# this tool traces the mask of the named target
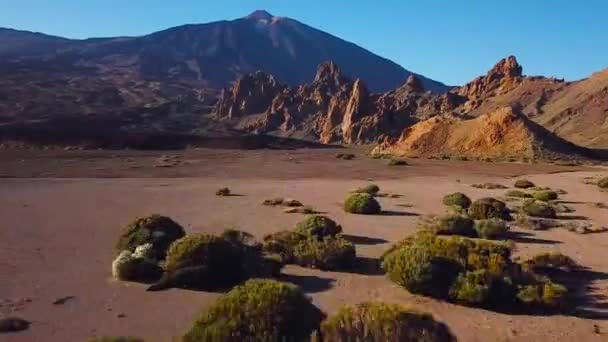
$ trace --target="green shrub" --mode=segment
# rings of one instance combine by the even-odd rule
[[[217,195],[215,196],[229,196],[231,193],[230,189],[226,187],[225,187],[217,190],[215,194]]]
[[[449,259],[439,256],[432,250],[432,246],[417,242],[413,240],[406,243],[401,247],[394,250],[383,257],[382,267],[385,271],[389,279],[413,293],[421,294],[439,298],[443,298],[447,296],[451,285],[461,271],[462,267],[460,264]]]
[[[474,228],[477,233],[478,237],[485,239],[497,239],[504,238],[508,232],[509,228],[507,224],[504,220],[496,218],[484,220],[479,220],[475,222]]]
[[[511,190],[506,193],[507,198],[508,197],[523,198],[531,198],[534,197],[530,194],[529,193],[518,190]]]
[[[528,180],[524,179],[519,179],[521,180],[517,180],[514,184],[514,187],[524,189],[526,189],[535,187],[535,184]]]
[[[477,233],[474,228],[474,222],[470,217],[459,215],[444,215],[446,216],[436,217],[420,224],[420,228],[425,229],[435,234],[444,235],[457,235],[471,237],[477,237]]]
[[[545,203],[535,201],[531,200],[532,201],[527,201],[523,204],[522,209],[525,214],[532,217],[545,218],[555,219],[557,216],[555,209],[551,206]]]
[[[354,245],[345,239],[338,237],[326,237],[320,240],[316,237],[312,236],[301,240],[295,247],[293,251],[293,262],[302,266],[316,268],[323,270],[327,270],[350,269],[353,265],[356,259],[356,253]]]
[[[94,337],[87,339],[87,342],[144,342],[144,340],[142,339],[137,338],[133,337],[126,337],[123,336],[119,337]]]
[[[491,190],[496,189],[505,189],[509,188],[501,184],[493,183],[483,183],[481,184],[472,184],[471,186],[475,188],[483,189],[487,189]]]
[[[506,220],[511,220],[511,217],[509,211],[504,202],[498,200],[493,198],[482,198],[473,202],[469,210],[469,214],[473,219],[480,220],[495,218]]]
[[[361,193],[373,195],[376,195],[380,190],[379,186],[378,186],[374,184],[369,184],[369,185],[359,188],[353,191],[355,193]]]
[[[124,228],[116,247],[118,253],[127,250],[133,252],[137,247],[148,243],[152,244],[152,249],[157,259],[164,259],[168,248],[175,241],[185,236],[185,232],[183,228],[169,217],[154,214],[146,217],[137,218],[131,223]]]
[[[464,194],[459,192],[449,194],[443,197],[443,204],[447,206],[455,206],[459,207],[463,209],[468,209],[470,206],[472,202],[470,198]]]
[[[533,194],[533,197],[537,200],[541,201],[546,202],[558,199],[558,194],[554,191],[538,191]]]
[[[530,272],[511,260],[511,247],[507,244],[457,237],[443,238],[426,234],[418,234],[396,244],[383,258],[382,266],[388,278],[412,292],[439,298],[444,298],[466,305],[486,307],[495,307],[519,303],[532,307],[537,306],[552,307],[562,300],[565,294],[561,285],[550,283],[547,279]]]
[[[174,242],[169,249],[164,266],[166,274],[160,282],[167,282],[168,277],[175,286],[188,288],[209,289],[214,289],[233,285],[244,280],[255,277],[267,277],[279,275],[282,264],[281,259],[263,255],[262,245],[255,241],[250,234],[234,230],[227,230],[220,236],[201,234],[189,235]]]
[[[578,267],[578,264],[570,257],[560,253],[554,252],[549,252],[547,253],[541,253],[536,255],[526,262],[527,265],[533,268],[557,268],[572,269]]]
[[[608,177],[603,177],[605,178],[601,178],[597,183],[598,187],[602,189],[608,189]]]
[[[457,302],[465,305],[482,306],[490,300],[492,283],[495,277],[486,270],[479,270],[461,273],[456,280],[450,290],[450,297]]]
[[[341,226],[331,219],[325,216],[315,215],[310,215],[305,218],[305,220],[297,224],[295,228],[295,232],[307,236],[313,236],[321,239],[327,236],[331,236],[333,237],[342,232]]]
[[[221,270],[220,266],[227,262],[229,264],[235,264],[239,261],[232,260],[236,254],[231,243],[220,237],[211,235],[201,234],[194,234],[182,238],[174,242],[170,247],[167,253],[166,262],[164,266],[165,270],[170,271],[174,271],[181,268],[206,265]]]
[[[344,205],[344,210],[349,213],[371,215],[380,213],[381,209],[380,205],[373,196],[367,193],[356,193],[351,195],[345,200]]]
[[[295,232],[285,230],[264,236],[263,241],[263,247],[264,251],[270,254],[278,255],[284,263],[292,263],[294,259],[294,249],[304,237],[304,236]]]
[[[456,340],[446,325],[435,320],[432,315],[414,311],[398,305],[375,302],[368,302],[352,306],[344,306],[334,315],[326,319],[321,325],[321,334],[324,341],[332,342],[345,341],[393,341],[416,342],[451,342]]]
[[[521,287],[517,294],[517,299],[524,304],[531,307],[540,307],[557,308],[563,305],[565,302],[568,292],[567,288],[562,285],[554,283],[550,281],[545,281],[544,283],[528,285]]]
[[[313,331],[317,330],[324,315],[296,286],[272,280],[253,279],[233,289],[221,297],[196,321],[191,329],[183,338],[183,342],[224,341],[302,341],[307,340]]]

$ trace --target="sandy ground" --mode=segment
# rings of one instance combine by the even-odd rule
[[[447,192],[462,191],[474,198],[503,195],[506,190],[484,190],[472,188],[469,184],[490,181],[511,185],[515,175],[533,173],[526,177],[540,185],[567,190],[568,194],[561,196],[577,211],[569,216],[600,224],[608,225],[608,210],[591,206],[593,202],[608,202],[608,194],[582,182],[585,177],[608,173],[601,169],[578,171],[574,168],[549,165],[499,164],[467,162],[411,160],[411,166],[387,167],[384,161],[359,158],[352,161],[335,160],[333,151],[203,151],[186,152],[0,152],[0,206],[0,315],[16,315],[32,321],[30,329],[22,333],[0,336],[1,341],[82,341],[93,335],[136,335],[151,341],[169,341],[185,332],[198,314],[211,304],[218,294],[174,289],[162,292],[148,293],[143,285],[112,281],[110,271],[115,241],[122,227],[136,216],[159,213],[171,216],[190,232],[219,232],[232,226],[248,231],[260,238],[265,234],[294,226],[303,216],[282,213],[280,208],[265,207],[260,204],[263,199],[277,196],[295,198],[324,212],[342,225],[346,234],[357,243],[357,254],[363,257],[376,258],[394,242],[414,232],[417,215],[442,213],[441,198]],[[410,294],[374,272],[324,272],[291,266],[284,270],[286,280],[300,285],[318,306],[330,314],[343,304],[374,300],[411,305],[430,312],[449,325],[461,341],[608,341],[608,260],[605,253],[608,247],[608,233],[579,235],[562,228],[539,232],[523,232],[517,239],[517,255],[524,257],[542,251],[560,251],[589,269],[577,275],[583,290],[579,308],[568,315],[545,316],[511,315],[464,307]],[[391,215],[361,216],[346,214],[341,210],[341,202],[348,191],[364,184],[370,178],[385,191],[404,196],[400,198],[381,198],[380,203]],[[153,167],[160,154],[180,155],[180,165],[168,168]],[[241,196],[215,197],[214,190],[225,185]],[[62,298],[62,304],[52,304]]]

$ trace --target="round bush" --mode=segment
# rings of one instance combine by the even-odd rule
[[[517,180],[514,184],[514,187],[524,189],[526,189],[535,187],[535,184],[528,180],[524,179],[519,179],[521,180]]]
[[[300,241],[295,247],[293,251],[293,262],[299,265],[308,267],[317,268],[323,270],[329,270],[348,269],[352,267],[356,259],[356,251],[354,245],[345,239],[337,237],[327,237],[321,240],[312,236]]]
[[[447,296],[450,287],[463,268],[457,263],[444,257],[438,257],[426,246],[413,244],[399,248],[383,257],[382,267],[385,271],[388,278],[399,285],[403,286],[410,292],[439,298],[443,298]]]
[[[522,209],[525,214],[532,217],[545,218],[549,218],[553,219],[558,217],[557,216],[555,209],[546,203],[538,202],[532,200],[527,202],[523,204]]]
[[[169,217],[154,214],[146,217],[137,218],[131,223],[125,227],[116,246],[117,253],[121,253],[124,249],[133,252],[139,246],[150,243],[154,252],[156,259],[164,259],[168,248],[175,241],[185,236],[185,232],[183,228]]]
[[[469,210],[469,214],[473,219],[480,220],[486,219],[497,218],[506,220],[510,220],[511,218],[509,211],[504,202],[498,200],[493,198],[482,198],[473,202]]]
[[[360,303],[355,306],[346,306],[342,308],[334,315],[325,320],[321,326],[321,334],[324,341],[393,341],[416,342],[446,342],[457,341],[445,324],[435,321],[431,314],[420,313],[398,305],[375,302]]]
[[[331,219],[325,216],[315,215],[309,215],[301,222],[297,224],[295,228],[295,232],[307,236],[313,236],[321,239],[327,236],[335,236],[343,231],[342,230],[341,226]]]
[[[459,192],[449,194],[443,197],[443,204],[447,206],[455,206],[459,207],[463,209],[468,209],[470,206],[472,202],[470,198],[464,194]]]
[[[345,200],[344,205],[344,210],[349,213],[371,215],[380,213],[381,209],[380,205],[372,195],[365,193],[356,193],[351,195]]]
[[[533,194],[534,199],[541,201],[546,202],[558,199],[558,195],[557,192],[553,191],[538,191]]]
[[[183,342],[224,341],[303,341],[308,339],[313,331],[317,330],[324,316],[296,286],[272,280],[266,280],[254,279],[236,287],[218,299],[216,303],[196,321],[191,329],[183,338]]]
[[[608,189],[608,177],[603,177],[605,178],[600,179],[597,184],[599,188],[604,189]]]
[[[474,229],[477,233],[478,237],[485,239],[497,239],[502,238],[506,235],[509,230],[507,223],[503,219],[492,218],[494,219],[480,220],[476,221]]]
[[[236,254],[231,244],[223,238],[217,236],[202,234],[194,234],[182,238],[174,242],[170,247],[167,253],[166,261],[164,267],[168,271],[174,271],[181,268],[199,266],[207,266],[211,268],[226,271],[231,271],[228,269],[223,269],[223,265],[229,266],[238,265],[241,260],[233,260]]]
[[[358,193],[364,193],[372,195],[376,195],[380,190],[379,186],[378,186],[374,184],[371,184],[357,189],[353,192]]]

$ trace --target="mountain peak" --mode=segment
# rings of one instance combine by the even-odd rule
[[[258,20],[267,20],[269,21],[273,19],[274,17],[273,15],[268,12],[264,10],[257,10],[253,12],[246,17],[247,19]]]

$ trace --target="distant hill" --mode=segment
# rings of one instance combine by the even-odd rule
[[[86,68],[92,73],[120,79],[127,77],[149,80],[186,82],[198,87],[219,88],[227,86],[240,76],[260,70],[274,75],[280,81],[290,85],[297,85],[310,82],[318,64],[327,60],[334,60],[349,77],[362,79],[372,91],[379,92],[394,88],[403,83],[412,72],[387,59],[378,56],[363,48],[289,18],[275,17],[264,11],[257,11],[248,16],[234,20],[181,26],[139,37],[100,38],[81,40],[72,40],[35,33],[0,28],[0,62],[15,61],[22,67],[39,67],[40,62],[59,71]],[[445,92],[448,88],[441,83],[420,76],[425,88],[437,92]]]

